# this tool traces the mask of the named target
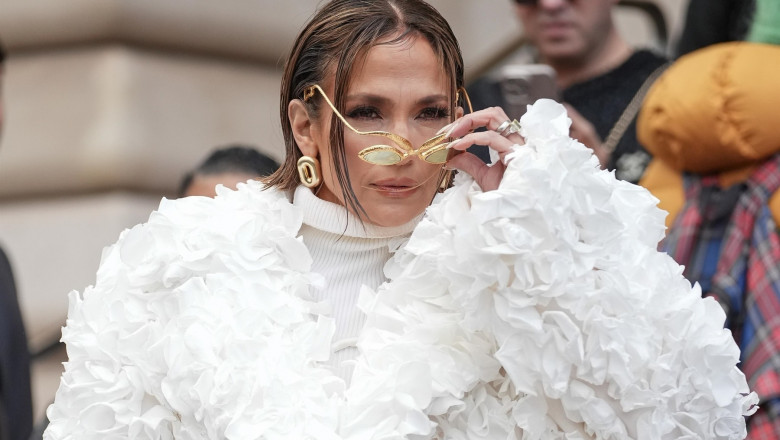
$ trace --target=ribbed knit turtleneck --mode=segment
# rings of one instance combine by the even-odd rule
[[[314,298],[319,301],[326,301],[332,305],[332,316],[335,320],[334,351],[329,361],[335,372],[349,384],[355,359],[358,353],[355,343],[365,321],[365,316],[356,306],[362,285],[374,289],[386,280],[383,269],[399,239],[409,235],[419,221],[419,217],[403,225],[395,227],[384,227],[363,223],[342,206],[318,198],[307,188],[302,186],[297,188],[294,194],[293,204],[303,210],[303,225],[300,232],[313,260],[312,272],[322,274],[326,281],[326,287],[313,291]]]

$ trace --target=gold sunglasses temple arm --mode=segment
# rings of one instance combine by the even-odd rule
[[[413,151],[414,149],[409,141],[397,135],[388,132],[376,131],[372,131],[366,132],[358,130],[352,126],[340,112],[336,108],[319,85],[315,84],[306,89],[304,93],[304,101],[307,100],[313,96],[313,89],[318,90],[326,102],[330,107],[334,113],[341,121],[344,124],[352,131],[360,135],[379,136],[387,138],[404,147],[409,151]]]
[[[463,87],[459,87],[458,91],[458,95],[462,92],[470,113],[473,113],[473,109],[472,104],[470,100],[470,98],[465,88]]]
[[[348,128],[357,133],[363,135],[369,133],[362,132],[358,130],[351,126],[344,116],[337,110],[335,106],[330,100],[320,86],[315,84],[306,89],[310,90],[314,88],[319,91],[321,95],[332,110],[337,116]],[[305,92],[304,95],[304,100],[307,100],[313,96],[313,92],[309,93]]]

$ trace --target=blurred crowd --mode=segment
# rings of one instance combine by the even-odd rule
[[[722,305],[728,325],[741,349],[741,369],[761,400],[759,412],[749,420],[748,439],[780,439],[780,237],[777,226],[780,222],[780,132],[773,105],[780,90],[780,0],[690,0],[682,34],[666,54],[630,46],[616,28],[613,13],[617,0],[515,0],[513,5],[526,42],[534,56],[533,65],[547,65],[546,69],[507,70],[505,65],[475,80],[468,88],[475,110],[495,105],[519,109],[512,117],[520,118],[519,98],[552,97],[564,102],[570,114],[572,136],[593,150],[603,168],[614,172],[618,178],[647,187],[659,200],[659,207],[669,212],[667,237],[659,246],[685,267],[685,276]],[[30,359],[11,266],[0,248],[0,440],[24,440],[40,436],[41,420],[33,420],[30,387]],[[230,145],[218,148],[182,178],[177,196],[216,196],[218,184],[232,189],[239,183],[271,174],[279,165],[252,145]],[[2,56],[0,52],[0,86],[2,79]],[[0,105],[0,135],[3,113]]]

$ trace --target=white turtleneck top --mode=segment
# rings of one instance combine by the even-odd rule
[[[357,217],[351,214],[342,206],[318,198],[307,187],[299,186],[294,193],[293,204],[303,210],[303,223],[300,233],[313,259],[312,272],[323,275],[326,282],[323,288],[317,289],[312,293],[315,300],[328,302],[332,308],[331,315],[335,321],[336,327],[333,339],[333,352],[328,362],[336,374],[349,384],[353,367],[353,361],[359,353],[355,344],[366,317],[356,306],[360,291],[363,286],[375,289],[386,280],[383,268],[391,255],[410,234],[422,216],[416,218],[406,224],[394,227],[383,227],[361,222]]]

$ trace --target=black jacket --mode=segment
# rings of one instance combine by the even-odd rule
[[[30,363],[26,335],[19,307],[14,280],[8,258],[0,247],[0,440],[27,440],[32,430],[32,407],[30,377]]]

